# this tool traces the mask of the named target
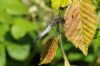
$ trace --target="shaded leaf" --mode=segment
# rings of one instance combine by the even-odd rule
[[[58,38],[53,39],[55,38],[51,39],[46,43],[44,50],[41,54],[40,62],[40,66],[42,64],[46,64],[51,62],[54,58],[55,54],[56,56],[56,51],[58,47]]]
[[[95,58],[95,56],[91,54],[89,54],[85,59],[84,57],[84,61],[89,62],[89,63],[94,62]]]
[[[30,46],[26,44],[24,45],[23,45],[19,44],[21,45],[9,42],[7,42],[7,49],[8,53],[12,58],[16,60],[23,61],[29,56],[30,48]]]
[[[5,66],[6,62],[6,56],[5,51],[5,47],[1,42],[0,44],[0,66]]]
[[[71,53],[68,55],[68,59],[71,61],[75,61],[79,60],[83,58],[83,55],[79,53]]]
[[[0,24],[0,41],[4,41],[5,40],[5,36],[6,34],[9,30],[9,25],[5,24]]]
[[[95,38],[97,39],[93,39],[93,46],[95,53],[100,47],[100,38]]]
[[[88,51],[88,49],[89,45],[92,40],[92,38],[93,38],[96,31],[97,25],[97,17],[95,12],[95,8],[92,4],[90,0],[73,0],[71,4],[66,11],[64,19],[65,19],[64,30],[65,28],[65,34],[67,38],[68,36],[68,40],[70,40],[73,44],[74,42],[74,45],[78,48],[86,55],[87,55]]]

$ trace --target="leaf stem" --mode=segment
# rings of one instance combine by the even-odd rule
[[[62,32],[61,34],[60,25],[59,27],[58,31],[59,29],[58,36],[59,34],[60,43],[63,55],[65,66],[70,66],[70,64],[66,56],[64,49],[62,42]]]

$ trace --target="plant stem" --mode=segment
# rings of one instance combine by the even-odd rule
[[[62,40],[62,34],[60,29],[60,25],[58,29],[59,30],[58,34],[59,32],[58,36],[59,34],[60,43],[63,55],[65,66],[70,66],[70,64],[67,58],[63,47]]]

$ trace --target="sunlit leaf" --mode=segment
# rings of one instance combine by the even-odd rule
[[[0,6],[1,10],[6,10],[7,13],[14,15],[21,15],[29,13],[28,12],[28,8],[19,0],[0,0]]]
[[[13,24],[13,19],[10,15],[3,11],[0,11],[0,23],[11,24]]]
[[[51,0],[52,4],[52,8],[53,8],[58,11],[59,11],[60,6],[61,7],[65,7],[69,5],[70,1],[71,0]]]
[[[60,8],[61,0],[51,0],[52,4],[52,8],[53,8],[57,10]]]
[[[87,55],[88,51],[88,49],[89,45],[93,38],[96,31],[97,25],[97,17],[95,12],[95,8],[92,4],[90,0],[73,0],[71,4],[66,11],[64,19],[65,19],[64,30],[65,28],[65,34],[69,41],[70,40],[73,44],[74,42],[74,45],[78,48],[86,55]]]
[[[12,26],[11,31],[12,36],[16,39],[19,39],[25,36],[27,34],[25,33],[29,33],[28,32],[33,30],[33,25],[30,21],[20,18],[16,18],[15,21],[14,25]]]
[[[64,7],[70,4],[70,0],[61,0],[61,7]]]
[[[56,39],[50,39],[46,44],[44,50],[41,54],[41,57],[40,62],[41,60],[40,65],[42,64],[46,64],[49,63],[53,60],[55,55],[56,55],[56,51],[58,47],[58,38],[54,38]]]

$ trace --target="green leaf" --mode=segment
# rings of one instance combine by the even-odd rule
[[[8,9],[7,7],[7,11],[9,14],[16,15],[20,15],[27,14],[28,13],[28,9],[23,5],[20,3],[14,3],[16,4],[9,5]]]
[[[0,41],[4,41],[5,37],[4,39],[5,34],[9,31],[9,26],[6,24],[0,24]]]
[[[18,15],[27,14],[28,10],[28,9],[23,3],[22,4],[20,0],[0,0],[0,7],[3,11],[4,9],[8,12],[7,13],[14,15]]]
[[[83,55],[82,57],[82,54],[76,53],[70,53],[68,56],[68,57],[70,61],[74,61],[82,59]]]
[[[19,39],[25,36],[27,32],[28,33],[30,31],[32,31],[34,29],[33,26],[32,22],[30,22],[27,20],[21,18],[17,18],[16,17],[15,22],[11,29],[11,33],[15,39]]]
[[[96,38],[98,39],[94,39],[93,42],[94,51],[96,52],[100,47],[100,38]]]
[[[92,54],[89,55],[84,59],[85,61],[91,63],[89,62],[94,62],[95,60],[95,56]]]
[[[98,31],[95,37],[96,39],[100,38],[100,31]]]
[[[11,16],[5,12],[4,11],[0,11],[0,23],[11,24],[13,24],[13,20]]]
[[[29,56],[30,48],[31,47],[27,44],[21,45],[9,42],[7,44],[7,49],[8,53],[12,58],[16,60],[23,61]]]
[[[6,62],[6,57],[5,50],[5,46],[4,45],[0,43],[0,66],[5,66]]]

